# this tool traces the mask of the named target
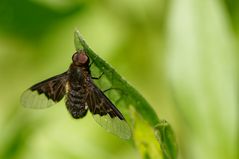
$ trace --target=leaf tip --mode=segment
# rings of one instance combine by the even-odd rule
[[[74,42],[76,51],[78,51],[83,49],[88,48],[88,47],[82,35],[78,29],[79,28],[75,28],[74,35]]]

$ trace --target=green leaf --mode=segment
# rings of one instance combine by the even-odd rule
[[[156,136],[160,143],[164,156],[165,159],[177,158],[177,145],[174,133],[171,126],[170,125],[166,120],[161,120],[159,124],[155,127]]]
[[[164,127],[166,131],[162,131],[159,118],[148,102],[143,98],[141,94],[137,91],[129,84],[108,64],[91,50],[80,34],[78,30],[76,30],[74,35],[75,37],[75,46],[77,51],[84,49],[90,58],[92,63],[91,70],[93,76],[97,77],[103,72],[104,74],[100,80],[95,81],[98,87],[104,90],[110,89],[105,92],[106,96],[112,101],[123,114],[131,128],[132,132],[132,138],[137,148],[140,152],[141,156],[146,159],[151,158],[155,159],[155,158],[159,159],[167,157],[168,158],[176,158],[177,154],[175,150],[177,148],[167,145],[176,145],[174,137],[170,137],[173,132],[171,128],[168,132],[168,127]],[[167,152],[167,155],[163,154]]]

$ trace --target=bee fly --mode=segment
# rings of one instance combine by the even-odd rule
[[[72,63],[67,71],[63,73],[50,78],[36,84],[31,87],[24,92],[21,97],[21,102],[25,107],[34,108],[46,108],[51,106],[58,102],[65,96],[65,103],[68,110],[72,117],[76,119],[82,118],[86,115],[88,110],[91,112],[96,122],[106,129],[108,131],[120,137],[125,139],[129,139],[131,135],[131,131],[124,117],[118,109],[114,105],[94,83],[92,79],[96,79],[93,77],[91,77],[90,66],[90,60],[85,51],[81,50],[73,54],[72,59]]]

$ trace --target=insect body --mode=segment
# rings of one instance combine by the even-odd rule
[[[87,91],[87,83],[92,82],[90,72],[88,66],[89,61],[86,55],[82,53],[81,54],[75,53],[77,54],[74,54],[72,59],[73,61],[73,65],[72,63],[68,72],[68,91],[66,99],[66,105],[68,110],[71,114],[73,118],[81,118],[85,116],[89,107],[86,105]]]
[[[61,74],[48,79],[34,85],[24,92],[21,97],[21,102],[25,107],[38,108],[45,108],[50,106],[58,102],[65,96],[66,98],[66,107],[74,119],[82,118],[86,115],[88,110],[92,113],[95,120],[103,127],[107,130],[114,134],[118,135],[119,137],[127,139],[131,137],[131,132],[129,127],[123,116],[120,112],[114,105],[94,83],[92,79],[91,74],[89,67],[89,58],[83,50],[75,53],[72,57],[72,63],[67,71]]]

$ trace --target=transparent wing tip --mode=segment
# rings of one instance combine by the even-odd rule
[[[32,91],[29,89],[25,91],[24,91],[22,95],[21,96],[20,101],[23,106],[28,108],[32,108],[39,109],[46,108],[50,106],[55,104],[55,102],[53,100],[49,99],[43,94],[38,94],[38,92],[36,91]]]
[[[93,115],[93,117],[95,121],[109,132],[123,139],[127,140],[131,138],[132,134],[131,135],[131,130],[128,124],[125,120],[121,120],[117,117],[111,118],[108,114],[103,116],[96,114],[97,115]]]

